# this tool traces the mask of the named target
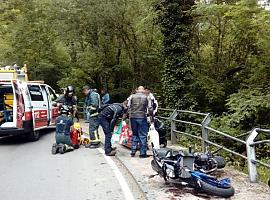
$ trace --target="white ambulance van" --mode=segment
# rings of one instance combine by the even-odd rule
[[[58,107],[53,106],[53,103],[57,96],[54,91],[49,85],[45,84],[41,81],[27,81],[27,73],[21,72],[18,70],[0,70],[0,137],[2,136],[25,135],[31,141],[35,141],[39,139],[41,129],[50,128],[55,128],[55,122],[59,112]]]

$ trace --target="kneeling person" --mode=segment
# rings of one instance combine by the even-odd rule
[[[103,129],[103,131],[105,135],[105,146],[104,144],[105,154],[108,156],[114,156],[116,153],[116,148],[113,148],[111,142],[112,135],[113,133],[114,127],[119,117],[122,117],[125,112],[126,112],[127,106],[127,102],[122,103],[124,104],[116,103],[104,106],[100,112],[99,115],[99,122]]]
[[[56,122],[56,134],[55,136],[56,142],[57,143],[53,144],[52,150],[52,154],[60,153],[62,154],[68,151],[74,150],[70,135],[71,130],[73,130],[73,122],[72,118],[68,116],[69,110],[68,106],[64,105],[61,108],[60,112],[60,116],[57,117]]]

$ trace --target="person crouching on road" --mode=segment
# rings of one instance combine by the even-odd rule
[[[56,136],[55,134],[56,143],[53,144],[52,150],[52,154],[57,154],[58,152],[62,154],[68,151],[70,151],[74,150],[72,142],[70,137],[70,133],[73,129],[73,123],[74,123],[71,117],[68,116],[69,112],[69,109],[67,105],[63,105],[61,108],[60,112],[60,116],[57,117],[56,122]]]
[[[127,109],[127,101],[126,101],[121,104],[120,103],[116,103],[108,105],[108,104],[103,107],[100,109],[99,118],[99,124],[102,126],[104,134],[105,134],[105,146],[104,144],[105,154],[108,156],[114,156],[116,153],[116,148],[114,147],[112,147],[111,140],[115,124],[116,124],[117,120],[125,114],[125,113]]]

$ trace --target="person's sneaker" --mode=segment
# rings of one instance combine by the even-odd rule
[[[54,155],[58,153],[58,147],[57,143],[54,143],[52,146],[52,154]]]
[[[66,145],[62,144],[57,145],[59,146],[59,153],[61,154],[65,153],[65,146]]]
[[[114,151],[118,148],[116,147],[113,147],[111,148],[113,152]]]
[[[151,157],[149,155],[145,154],[141,155],[138,156],[141,158],[146,158]]]
[[[109,156],[115,156],[116,155],[116,151],[114,150],[113,150],[109,153],[104,155]]]

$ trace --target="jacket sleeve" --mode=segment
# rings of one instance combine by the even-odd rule
[[[99,97],[97,93],[93,92],[90,95],[90,97],[88,101],[88,104],[87,109],[90,114],[91,117],[97,116],[98,115],[99,101]]]
[[[61,95],[58,97],[57,98],[55,101],[55,102],[60,103],[64,103],[65,101],[65,96],[63,95]]]
[[[102,98],[102,103],[104,104],[108,104],[110,100],[110,97],[108,93],[106,93]]]
[[[99,106],[99,99],[98,94],[94,93],[92,93],[90,97],[91,98],[90,109],[92,108],[93,110],[97,110],[97,109]]]
[[[153,122],[153,108],[151,99],[148,97],[147,98],[147,107],[148,113],[150,117],[150,121]]]
[[[121,115],[123,115],[123,110],[120,110],[119,108],[119,110],[114,107],[113,106],[113,110],[114,114],[112,119],[110,123],[110,131],[113,132],[115,124],[116,124],[116,122]]]

